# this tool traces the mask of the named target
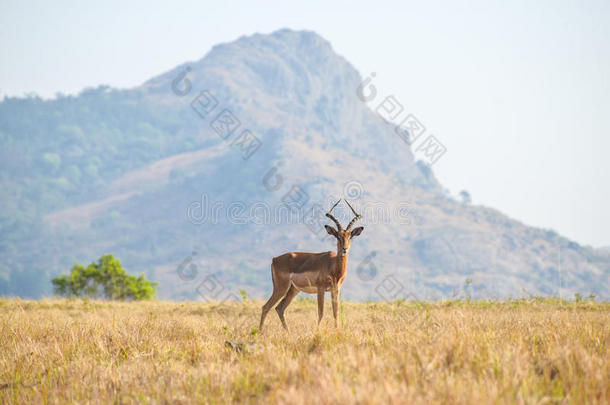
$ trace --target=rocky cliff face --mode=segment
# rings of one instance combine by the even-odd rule
[[[178,66],[132,90],[113,91],[94,108],[115,102],[139,113],[96,117],[97,127],[115,128],[143,141],[130,148],[133,157],[158,146],[158,158],[149,158],[137,165],[101,177],[93,197],[68,198],[62,206],[44,212],[43,231],[37,242],[53,239],[55,249],[30,255],[32,261],[53,263],[51,272],[66,271],[67,260],[55,259],[56,252],[70,249],[80,261],[91,260],[109,251],[117,254],[128,268],[145,272],[160,281],[161,298],[211,298],[210,282],[222,283],[225,292],[244,290],[259,297],[271,290],[270,258],[288,251],[323,251],[336,249],[333,241],[323,233],[324,212],[337,198],[346,197],[363,215],[364,233],[353,242],[343,296],[352,299],[438,298],[450,296],[501,297],[531,294],[572,296],[574,292],[591,293],[608,298],[609,254],[580,246],[550,231],[528,227],[490,208],[460,204],[447,196],[425,161],[417,161],[406,140],[376,112],[371,111],[356,94],[363,80],[356,70],[315,33],[282,30],[269,35],[256,35],[214,47],[203,59]],[[351,213],[342,203],[336,212],[343,222],[349,221]],[[47,103],[45,109],[62,109],[60,101]],[[95,146],[82,147],[84,155],[95,153]],[[110,90],[92,92],[99,99]],[[163,140],[162,147],[144,141]],[[119,145],[107,152],[119,156]],[[112,137],[103,140],[113,145]]]

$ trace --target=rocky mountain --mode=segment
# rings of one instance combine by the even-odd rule
[[[187,62],[133,89],[119,90],[106,87],[85,90],[77,96],[63,96],[53,100],[6,98],[0,105],[0,131],[2,182],[0,293],[37,296],[51,293],[49,278],[69,269],[74,262],[87,263],[106,253],[115,253],[130,272],[143,272],[160,283],[159,294],[162,299],[221,299],[238,296],[241,289],[258,298],[271,291],[270,258],[288,251],[334,251],[334,241],[323,232],[324,213],[338,198],[347,198],[363,215],[364,233],[353,241],[343,297],[350,299],[432,299],[455,296],[500,298],[530,294],[571,296],[577,292],[609,299],[610,252],[584,247],[551,231],[529,227],[490,208],[462,203],[451,198],[437,181],[430,166],[442,150],[389,100],[380,100],[373,112],[362,100],[370,95],[360,74],[323,39],[313,32],[282,30],[269,35],[254,35],[216,46],[200,60]],[[335,211],[345,224],[352,216],[344,202]]]

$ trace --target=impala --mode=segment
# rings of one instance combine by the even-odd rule
[[[335,325],[337,327],[337,316],[341,286],[345,278],[349,251],[352,238],[359,235],[363,231],[364,227],[351,228],[362,216],[356,213],[353,207],[345,200],[355,216],[344,231],[339,221],[332,214],[333,210],[341,200],[338,200],[325,215],[336,224],[337,229],[325,224],[326,232],[337,239],[337,254],[331,251],[319,253],[291,252],[273,258],[271,268],[273,287],[272,295],[262,308],[261,320],[259,329],[262,330],[264,321],[270,309],[274,307],[278,301],[282,299],[276,309],[284,329],[288,329],[284,317],[285,310],[300,291],[312,294],[317,294],[318,308],[318,327],[323,316],[324,296],[326,291],[331,291],[333,313]]]

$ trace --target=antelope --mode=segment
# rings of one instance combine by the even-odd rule
[[[325,291],[331,291],[332,305],[335,327],[338,327],[337,316],[341,286],[345,279],[349,251],[352,238],[361,234],[365,227],[350,228],[363,217],[356,212],[346,199],[345,201],[355,216],[344,231],[339,221],[332,214],[333,209],[340,203],[339,199],[325,215],[336,224],[337,229],[325,224],[326,232],[337,239],[337,253],[330,251],[320,253],[290,252],[273,258],[271,268],[273,287],[272,295],[264,305],[262,311],[259,330],[262,330],[267,313],[282,299],[276,309],[284,329],[288,330],[284,316],[285,310],[292,301],[301,291],[310,294],[317,294],[318,310],[318,328],[323,316]]]

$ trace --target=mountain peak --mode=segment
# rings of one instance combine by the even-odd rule
[[[259,46],[279,46],[288,47],[292,50],[302,50],[332,52],[331,43],[313,31],[307,30],[293,30],[288,28],[284,28],[268,34],[257,33],[249,36],[242,36],[235,41],[217,45],[213,48],[220,47],[227,45],[238,44],[243,43],[250,46],[254,45]]]
[[[282,150],[284,154],[300,154],[313,147],[321,147],[327,150],[337,149],[337,164],[350,166],[349,160],[357,156],[374,164],[389,175],[396,176],[406,183],[417,184],[428,189],[440,189],[432,173],[425,174],[415,163],[410,149],[381,118],[376,116],[356,95],[362,79],[357,70],[342,57],[335,53],[329,42],[314,32],[283,29],[269,34],[257,34],[241,37],[235,41],[215,46],[200,60],[180,66],[146,83],[145,87],[152,94],[158,94],[171,103],[182,106],[184,100],[171,94],[172,84],[177,80],[188,80],[193,90],[193,97],[201,91],[206,90],[237,114],[251,122],[251,130],[264,133],[273,128],[273,149]],[[303,158],[293,160],[305,164]]]
[[[187,67],[193,72],[189,75],[194,84],[207,85],[212,82],[224,82],[241,81],[243,85],[250,86],[252,82],[266,84],[266,90],[275,93],[279,92],[285,95],[310,86],[309,80],[318,78],[328,83],[317,83],[316,87],[320,88],[327,87],[337,81],[349,82],[349,88],[355,90],[361,80],[360,74],[345,59],[334,52],[330,43],[313,31],[303,30],[297,31],[285,28],[269,34],[255,34],[241,37],[233,41],[216,45],[202,58],[193,62],[182,64],[168,72],[147,81],[144,86],[152,89],[161,87],[168,90],[168,84]]]

